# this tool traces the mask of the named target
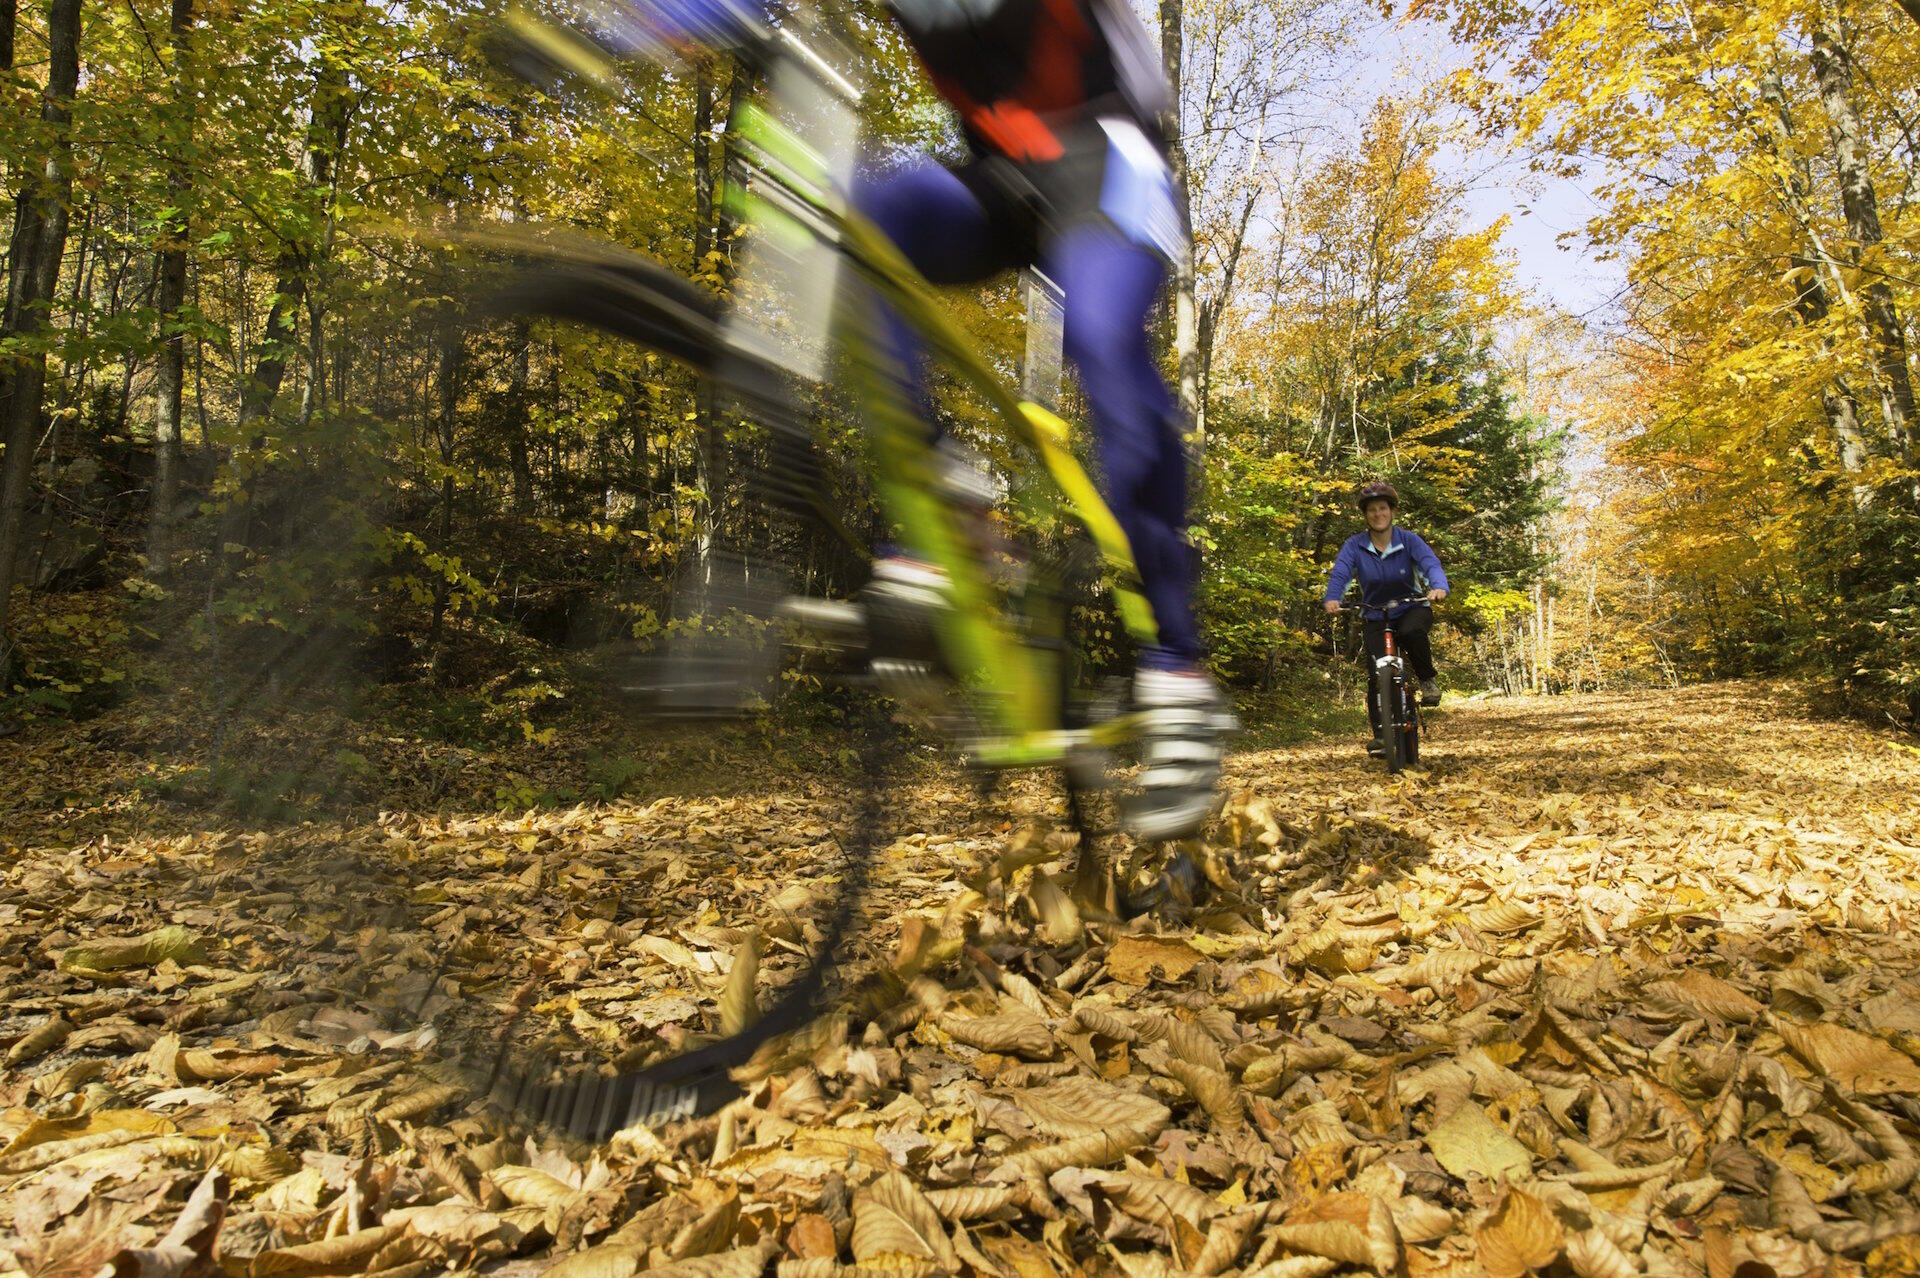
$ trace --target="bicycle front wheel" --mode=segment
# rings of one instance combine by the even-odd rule
[[[1407,740],[1404,732],[1405,714],[1403,703],[1403,681],[1394,662],[1376,665],[1374,673],[1378,702],[1382,718],[1382,732],[1384,740],[1386,768],[1389,774],[1398,774],[1409,761],[1406,754]]]
[[[653,262],[604,250],[528,262],[476,307],[462,341],[496,385],[469,398],[467,411],[529,434],[537,429],[606,459],[595,492],[539,494],[564,529],[579,527],[568,617],[542,636],[570,650],[585,680],[628,713],[607,753],[628,761],[600,798],[622,840],[568,870],[580,883],[524,931],[566,937],[589,915],[598,944],[526,945],[517,933],[489,937],[489,963],[465,981],[491,994],[478,1002],[518,1009],[491,1022],[442,1027],[511,1118],[593,1140],[629,1125],[708,1113],[738,1093],[732,1072],[777,1036],[804,1028],[834,997],[833,960],[849,948],[881,829],[892,729],[885,705],[867,689],[819,680],[783,661],[781,605],[792,589],[841,585],[859,566],[830,513],[836,494],[804,413],[780,370],[729,343],[715,297]],[[617,954],[621,965],[647,969],[630,996],[570,1019],[571,996],[593,973],[555,953]],[[722,990],[716,977],[745,956],[755,969]],[[694,875],[699,890],[670,887]],[[634,952],[665,959],[636,966]],[[663,821],[661,806],[688,814]],[[712,909],[682,908],[710,896]]]

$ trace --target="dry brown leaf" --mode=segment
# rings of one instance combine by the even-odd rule
[[[384,1246],[402,1236],[405,1231],[403,1226],[375,1226],[349,1234],[261,1253],[253,1258],[248,1267],[249,1278],[306,1278],[310,1275],[330,1275],[356,1272]]]
[[[1238,1090],[1225,1072],[1172,1057],[1166,1063],[1166,1072],[1177,1080],[1217,1124],[1226,1129],[1237,1129],[1244,1123],[1244,1106]]]
[[[1699,1016],[1736,1023],[1750,1023],[1765,1010],[1762,1004],[1729,983],[1702,971],[1692,970],[1677,977],[1653,982],[1641,990],[1655,1008],[1672,1011],[1681,1016]]]
[[[741,1033],[758,1019],[759,1011],[756,995],[756,987],[761,955],[761,939],[757,930],[749,929],[737,947],[728,977],[719,999],[718,1007],[722,1033],[728,1036]]]
[[[838,1243],[833,1225],[825,1217],[815,1213],[803,1213],[796,1218],[788,1230],[786,1242],[787,1248],[799,1259],[833,1259],[838,1253]]]
[[[1774,1026],[1793,1052],[1845,1090],[1867,1095],[1920,1095],[1920,1066],[1885,1042],[1828,1021],[1803,1027],[1781,1020]]]
[[[854,1223],[851,1244],[856,1261],[868,1261],[883,1255],[896,1254],[928,1260],[945,1269],[958,1268],[958,1258],[938,1211],[908,1176],[895,1172],[879,1178],[856,1193],[853,1203]]]
[[[758,1278],[777,1251],[777,1246],[769,1240],[756,1245],[738,1248],[717,1254],[700,1256],[651,1267],[645,1271],[649,1278]]]
[[[1250,1240],[1269,1217],[1269,1204],[1257,1206],[1217,1216],[1209,1222],[1202,1247],[1187,1265],[1188,1272],[1196,1278],[1211,1278],[1234,1266]]]
[[[991,1215],[1011,1205],[1020,1196],[1014,1188],[1003,1186],[967,1185],[949,1189],[928,1190],[926,1197],[943,1219],[951,1223],[958,1223],[977,1220]]]
[[[1637,1278],[1639,1268],[1602,1230],[1594,1229],[1573,1236],[1568,1240],[1566,1248],[1569,1263],[1579,1278]]]
[[[74,1026],[63,1017],[56,1015],[49,1017],[9,1047],[5,1057],[5,1065],[14,1066],[33,1059],[57,1048],[74,1032]]]
[[[1041,1132],[1054,1137],[1072,1137],[1125,1129],[1150,1133],[1142,1137],[1143,1141],[1158,1133],[1172,1117],[1166,1107],[1151,1097],[1075,1074],[1040,1087],[1014,1092],[1013,1102]]]
[[[569,1206],[579,1195],[580,1191],[546,1172],[529,1166],[508,1164],[496,1167],[486,1173],[486,1181],[513,1205],[539,1208],[543,1211]]]
[[[1117,939],[1107,953],[1105,961],[1108,974],[1115,980],[1131,985],[1147,986],[1156,979],[1175,983],[1184,978],[1201,959],[1202,955],[1182,938],[1130,934]]]
[[[1524,1145],[1490,1119],[1482,1105],[1467,1099],[1425,1134],[1424,1140],[1438,1162],[1455,1176],[1475,1175],[1496,1181],[1526,1174],[1532,1169],[1533,1155]]]
[[[1406,965],[1397,976],[1400,984],[1410,987],[1427,987],[1442,993],[1448,992],[1492,964],[1493,960],[1489,956],[1466,950],[1429,951]]]
[[[432,1114],[450,1102],[467,1094],[466,1088],[456,1084],[443,1084],[425,1083],[409,1089],[380,1107],[375,1113],[376,1118],[384,1122],[410,1121]]]
[[[1551,1210],[1537,1198],[1518,1189],[1509,1188],[1496,1209],[1474,1233],[1479,1262],[1490,1278],[1517,1278],[1531,1270],[1544,1268],[1559,1256],[1566,1243],[1564,1232]]]
[[[1287,1250],[1331,1259],[1372,1270],[1381,1276],[1396,1273],[1400,1264],[1401,1244],[1389,1205],[1384,1199],[1376,1196],[1371,1199],[1368,1216],[1364,1225],[1343,1220],[1281,1225],[1274,1227],[1269,1236]]]
[[[1112,1010],[1094,1003],[1083,1001],[1075,1006],[1069,1025],[1071,1032],[1089,1033],[1119,1042],[1132,1043],[1138,1041],[1139,1035],[1135,1029]]]
[[[61,953],[59,961],[60,970],[79,974],[108,973],[136,967],[151,967],[169,961],[182,965],[203,962],[206,955],[199,939],[188,927],[170,924],[137,937],[104,939],[72,946]]]
[[[1490,934],[1505,934],[1526,931],[1538,925],[1542,920],[1542,912],[1530,903],[1515,901],[1509,898],[1503,898],[1468,914],[1468,922],[1479,932]]]
[[[190,1194],[180,1214],[161,1240],[152,1247],[121,1249],[110,1262],[113,1278],[179,1278],[200,1270],[216,1272],[212,1253],[222,1224],[226,1216],[230,1186],[225,1172],[210,1169]]]
[[[1084,933],[1084,923],[1080,910],[1068,894],[1062,891],[1049,872],[1035,869],[1028,887],[1028,895],[1042,924],[1042,934],[1047,943],[1057,947],[1075,944]]]
[[[576,1253],[541,1271],[541,1278],[629,1278],[647,1266],[647,1253],[638,1247],[607,1244]]]
[[[984,1051],[1015,1055],[1030,1060],[1047,1060],[1057,1055],[1058,1045],[1046,1024],[1023,1009],[1019,1015],[1005,1014],[982,1017],[950,1016],[942,1019],[941,1028],[955,1040]]]
[[[699,1203],[699,1215],[676,1230],[663,1249],[667,1257],[674,1261],[717,1253],[733,1237],[738,1227],[741,1208],[738,1190],[729,1186],[714,1201]],[[696,1189],[712,1187],[696,1185]]]
[[[1257,1268],[1246,1271],[1244,1278],[1322,1278],[1339,1268],[1342,1262],[1336,1259],[1314,1255],[1288,1257],[1268,1262]]]

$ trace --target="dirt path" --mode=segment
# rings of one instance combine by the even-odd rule
[[[171,1243],[120,1272],[188,1273],[210,1238],[227,1272],[293,1277],[451,1268],[525,1274],[1256,1273],[1304,1278],[1340,1270],[1514,1277],[1567,1266],[1581,1276],[1807,1274],[1864,1261],[1869,1273],[1909,1273],[1920,1263],[1920,754],[1857,725],[1809,721],[1789,694],[1752,688],[1457,704],[1436,718],[1426,770],[1390,780],[1348,740],[1238,756],[1224,818],[1188,852],[1212,881],[1131,925],[1075,899],[1058,797],[1034,785],[985,801],[957,779],[898,795],[846,1007],[755,1069],[749,1100],[713,1120],[628,1131],[599,1149],[528,1140],[477,1104],[444,1059],[464,1030],[497,1022],[518,994],[533,1026],[575,1058],[631,1064],[745,1014],[736,966],[753,927],[760,1002],[792,978],[833,880],[833,813],[816,792],[729,787],[731,797],[231,829],[144,810],[137,801],[89,821],[29,813],[0,883],[0,1244],[19,1269],[88,1278],[121,1247]],[[0,750],[0,770],[59,769],[45,740]],[[76,848],[44,832],[113,830]]]

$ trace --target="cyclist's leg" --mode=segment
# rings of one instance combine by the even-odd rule
[[[1378,686],[1374,676],[1375,662],[1385,655],[1385,637],[1387,626],[1384,620],[1370,620],[1363,621],[1364,665],[1364,676],[1368,713],[1374,737],[1378,739],[1382,734],[1382,708],[1379,703]]]
[[[958,174],[929,160],[919,160],[857,181],[853,194],[854,205],[891,239],[917,271],[933,284],[959,284],[985,278],[1012,264],[1004,217],[990,206]],[[918,408],[930,438],[937,440],[940,432],[926,388],[925,353],[912,326],[876,298],[877,326],[890,367],[903,382],[902,393]],[[889,599],[921,613],[941,606],[947,584],[944,571],[883,547],[875,568],[875,588]],[[962,486],[950,494],[965,504],[989,499]],[[958,485],[973,475],[967,467],[955,465],[951,477]]]
[[[1186,538],[1186,463],[1178,432],[1176,403],[1155,367],[1149,340],[1149,316],[1167,275],[1163,258],[1100,222],[1088,220],[1068,229],[1047,246],[1042,265],[1062,289],[1065,301],[1064,346],[1088,401],[1107,498],[1131,545],[1160,634],[1160,650],[1149,657],[1150,664],[1165,667],[1194,666],[1202,649],[1191,603],[1195,555]]]
[[[1166,276],[1165,256],[1124,236],[1103,220],[1089,219],[1070,226],[1047,246],[1042,265],[1061,288],[1065,299],[1064,344],[1089,405],[1109,505],[1129,538],[1159,633],[1159,647],[1143,655],[1135,683],[1135,702],[1145,714],[1140,800],[1129,817],[1138,838],[1173,838],[1194,832],[1212,809],[1227,734],[1236,726],[1219,692],[1200,664],[1201,648],[1191,600],[1196,555],[1185,539],[1186,469],[1174,400],[1155,368],[1147,336],[1150,313]]]
[[[916,160],[888,171],[863,177],[852,192],[855,206],[891,239],[917,271],[935,285],[962,284],[984,279],[1016,263],[1004,220],[961,175],[929,160]],[[883,327],[895,365],[909,380],[915,397],[925,409],[923,352],[913,330],[888,307],[880,306]],[[929,429],[936,428],[929,414]]]
[[[1416,679],[1420,681],[1429,681],[1436,677],[1437,672],[1433,661],[1430,632],[1432,620],[1431,609],[1416,606],[1403,613],[1396,626],[1396,647],[1406,659]]]

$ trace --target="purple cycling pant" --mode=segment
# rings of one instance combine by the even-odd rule
[[[1149,318],[1167,273],[1163,255],[1126,237],[1095,212],[1035,236],[957,173],[925,160],[860,183],[855,201],[930,282],[942,285],[973,283],[1008,269],[1036,265],[1061,289],[1064,299],[1064,350],[1090,406],[1097,460],[1107,501],[1130,542],[1159,633],[1160,649],[1143,656],[1149,664],[1180,666],[1196,662],[1202,653],[1191,601],[1197,556],[1186,537],[1186,469],[1175,402],[1156,368],[1149,344]],[[924,358],[908,327],[889,315],[894,354],[918,386]]]

